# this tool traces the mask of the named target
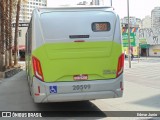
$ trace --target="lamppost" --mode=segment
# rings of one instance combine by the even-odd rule
[[[131,51],[130,38],[130,22],[129,9],[129,0],[127,0],[127,5],[128,19],[128,56],[129,68],[131,68]]]

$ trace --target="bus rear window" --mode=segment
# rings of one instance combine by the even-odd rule
[[[108,22],[95,22],[93,23],[92,24],[92,31],[97,32],[110,31],[110,23]]]

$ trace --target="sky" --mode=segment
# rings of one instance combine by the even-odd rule
[[[129,0],[129,9],[130,13],[129,11],[130,16],[134,16],[134,17],[142,19],[146,16],[149,15],[151,16],[151,12],[153,8],[159,6],[160,8],[160,0]],[[127,16],[128,12],[127,14],[127,0],[112,0],[112,4],[112,5],[115,10],[120,16],[120,18],[122,18],[126,16]],[[61,5],[75,5],[79,2],[84,1],[91,2],[91,0],[48,0],[47,6],[50,7]],[[111,0],[103,0],[104,5],[109,5],[110,7],[110,2]]]

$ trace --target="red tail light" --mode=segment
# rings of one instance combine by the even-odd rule
[[[32,56],[32,59],[34,72],[35,77],[36,77],[42,81],[44,81],[43,74],[40,62],[36,57]]]
[[[124,82],[120,82],[120,88],[122,92],[124,90],[123,83]]]
[[[124,54],[121,54],[121,55],[118,60],[117,72],[116,77],[117,77],[123,72],[124,66]]]

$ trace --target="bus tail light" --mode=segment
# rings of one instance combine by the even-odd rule
[[[36,95],[34,96],[40,96],[40,86],[38,86],[38,92],[34,94]]]
[[[34,72],[35,77],[36,77],[42,81],[44,81],[43,73],[42,70],[40,62],[36,57],[32,56],[32,60]]]
[[[123,83],[124,82],[120,82],[120,88],[122,92],[124,90]]]
[[[118,60],[118,63],[116,77],[117,77],[123,72],[124,66],[124,54],[121,54]]]

